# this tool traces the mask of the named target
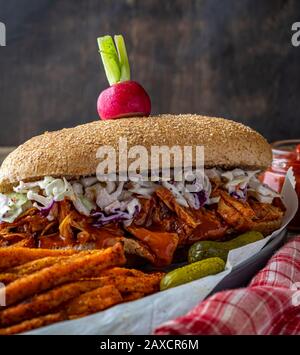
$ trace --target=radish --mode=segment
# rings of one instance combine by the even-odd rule
[[[111,36],[98,37],[98,43],[99,49],[106,74],[110,87],[103,91],[99,96],[97,103],[97,108],[100,118],[104,120],[138,116],[149,116],[151,111],[151,101],[149,96],[143,87],[137,82],[130,80],[130,68],[125,44],[123,36],[119,35],[114,37],[114,42]]]

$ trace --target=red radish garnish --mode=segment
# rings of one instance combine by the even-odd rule
[[[100,118],[104,120],[138,116],[149,116],[151,111],[151,101],[149,96],[143,87],[139,83],[130,80],[130,70],[128,58],[124,40],[122,36],[114,36],[115,44],[111,36],[106,36],[98,38],[98,44],[102,60],[110,87],[103,91],[99,96],[97,104],[97,108]]]
[[[123,117],[142,116],[149,116],[151,111],[151,102],[149,96],[142,86],[134,81],[125,81],[113,85],[108,88],[101,93],[98,99],[97,107],[99,115],[103,120],[112,119]]]

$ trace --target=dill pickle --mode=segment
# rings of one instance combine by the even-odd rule
[[[217,258],[212,258],[196,262],[197,263],[190,264],[174,270],[166,274],[162,279],[160,285],[160,289],[163,290],[178,286],[187,283],[210,275],[214,275],[223,271],[225,267],[225,263],[222,259],[215,257]]]
[[[259,232],[255,231],[249,231],[229,241],[224,242],[216,241],[200,241],[194,244],[190,247],[188,255],[188,259],[189,263],[192,263],[207,259],[207,258],[218,257],[222,259],[226,262],[229,251],[263,239],[263,235]]]

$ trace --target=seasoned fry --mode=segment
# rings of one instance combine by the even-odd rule
[[[20,277],[16,274],[12,273],[4,273],[0,274],[0,282],[6,285],[18,279]]]
[[[84,317],[91,315],[88,313],[84,313],[82,314],[70,315],[68,316],[68,320],[74,320]]]
[[[134,277],[118,277],[113,281],[112,281],[115,286],[117,287],[120,292],[138,292],[148,294],[155,292],[159,290],[159,284],[162,277],[161,275],[146,275],[143,277],[136,278]]]
[[[70,303],[66,305],[66,311],[67,315],[73,316],[83,314],[89,313],[89,314],[97,312],[105,309],[110,307],[123,301],[123,299],[119,291],[112,284],[107,286],[101,287],[89,292],[85,293],[71,301]]]
[[[6,288],[6,303],[8,306],[33,295],[64,283],[77,280],[86,277],[92,277],[101,270],[111,266],[115,266],[125,264],[126,261],[122,245],[119,243],[112,247],[104,250],[96,251],[90,255],[81,256],[79,255],[62,262],[28,275],[9,284]]]
[[[61,321],[65,320],[66,318],[64,312],[60,312],[60,313],[51,314],[37,318],[25,321],[19,324],[6,328],[0,328],[0,335],[12,335],[25,332],[28,331],[44,326]]]
[[[164,273],[160,272],[151,273],[147,274],[135,269],[131,269],[116,267],[104,270],[100,272],[99,277],[103,282],[105,284],[111,284],[115,286],[121,293],[127,292],[131,293],[134,292],[138,292],[146,294],[150,294],[159,290],[159,285]]]
[[[145,296],[145,294],[140,292],[134,292],[130,293],[122,294],[123,300],[123,302],[127,302],[139,299]]]
[[[31,261],[20,266],[17,266],[8,270],[10,274],[11,273],[14,273],[18,275],[24,275],[32,273],[40,270],[46,267],[52,266],[53,265],[68,258],[68,256],[59,256],[55,257],[49,256],[51,257],[47,257]]]
[[[21,276],[33,273],[42,269],[64,261],[68,258],[79,255],[82,256],[86,255],[90,255],[96,252],[96,250],[90,250],[88,251],[80,251],[79,253],[68,256],[47,257],[35,260],[21,265],[8,270],[9,273],[15,273]]]
[[[130,289],[130,292],[132,292],[134,288],[142,288],[142,292],[147,292],[143,289],[147,287],[147,286],[152,289],[152,284],[159,283],[164,273],[146,274],[141,271],[133,269],[119,268],[113,268],[105,270],[98,275],[94,280],[98,280],[101,279],[105,284],[112,283],[121,288],[119,289],[123,291],[125,287]],[[47,266],[47,262],[35,265],[28,263],[28,268],[17,270],[17,268],[12,269],[6,273],[0,274],[0,281],[6,285],[16,280],[21,278],[23,275],[27,275],[40,270],[48,266],[59,263],[61,259],[64,260],[68,257],[56,258],[50,258],[48,259],[56,259],[56,262],[51,262],[55,260],[49,260],[49,264]],[[143,280],[151,283],[146,285],[145,284],[141,286],[141,281]],[[40,259],[41,261],[44,259]]]
[[[133,277],[124,279],[124,276],[120,276],[115,279],[115,285],[109,285],[95,289],[92,291],[85,293],[71,301],[67,306],[66,309],[69,319],[73,319],[103,310],[119,303],[136,300],[145,296],[145,293],[151,293],[150,289],[153,293],[153,285],[149,286],[146,281],[148,275],[146,275],[143,281]],[[161,275],[156,275],[156,284],[158,289]],[[121,286],[123,281],[127,283],[129,278],[130,282],[129,281],[130,286]],[[130,291],[136,289],[140,288],[146,290],[145,292]],[[103,282],[110,282],[111,277]],[[134,282],[138,284],[138,286],[134,286]],[[121,295],[121,290],[125,290]]]
[[[0,248],[0,270],[4,270],[16,266],[35,260],[46,257],[51,256],[68,256],[80,253],[76,250],[72,249],[60,250],[42,249],[18,247],[11,247],[9,248]]]
[[[9,326],[30,318],[36,317],[53,311],[66,302],[85,293],[100,287],[111,285],[118,289],[124,296],[124,301],[136,299],[159,290],[159,284],[163,275],[162,273],[150,274],[143,274],[141,271],[117,268],[112,269],[113,270],[117,271],[117,276],[113,276],[113,272],[110,276],[104,276],[99,278],[83,280],[63,285],[41,294],[37,295],[23,303],[8,308],[0,312],[0,326]],[[136,277],[130,276],[125,276],[128,272],[132,274],[136,273],[143,276]],[[109,271],[103,272],[109,274]]]
[[[14,267],[9,268],[5,273],[0,274],[0,281],[6,283],[6,301],[7,307],[0,312],[0,335],[16,334],[67,319],[76,319],[103,310],[120,303],[135,300],[159,290],[159,284],[163,274],[159,272],[147,274],[138,270],[118,267],[126,262],[123,245],[119,243],[112,247],[104,250],[81,251],[69,250],[54,250],[15,248],[0,249],[0,267],[8,266],[11,259],[14,266],[12,255],[15,254],[18,260]],[[1,253],[5,260],[1,259]]]
[[[69,257],[67,256],[61,256],[57,257],[47,257],[40,259],[35,260],[10,269],[5,273],[0,274],[0,282],[4,283],[6,285],[9,283],[14,281],[20,278],[24,275],[27,275],[33,273],[42,269],[53,265],[65,260]],[[85,255],[89,254],[89,252],[80,252],[80,255]]]
[[[0,314],[0,327],[9,326],[23,321],[32,318],[51,312],[64,303],[84,293],[103,286],[105,285],[105,280],[99,279],[92,280],[80,281],[60,286],[42,294],[34,296],[32,299],[27,301],[3,310]]]
[[[113,268],[105,269],[98,274],[99,278],[106,284],[113,284],[121,292],[139,292],[147,294],[155,292],[159,290],[159,284],[161,280],[165,273],[159,272],[149,273],[147,274],[141,271],[134,269],[130,269],[118,267]]]
[[[137,277],[141,277],[146,275],[145,273],[139,270],[133,269],[124,268],[120,267],[115,267],[107,269],[106,269],[102,271],[101,272],[99,276],[120,276]]]
[[[33,236],[29,236],[18,242],[12,245],[9,245],[8,248],[24,247],[25,248],[35,248],[36,244],[35,238]]]

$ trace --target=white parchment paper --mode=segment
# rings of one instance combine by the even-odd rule
[[[152,330],[162,323],[186,313],[209,295],[209,294],[221,280],[230,273],[232,269],[259,252],[271,239],[276,238],[292,219],[297,211],[298,205],[298,200],[297,195],[294,189],[294,182],[292,171],[289,171],[286,178],[282,192],[282,197],[287,209],[281,228],[262,240],[240,248],[230,251],[225,270],[217,275],[211,276],[171,289],[149,296],[139,300],[115,306],[105,311],[77,320],[63,322],[42,328],[27,333],[25,334],[46,335],[55,334],[78,335],[105,335],[138,334],[151,334]]]

